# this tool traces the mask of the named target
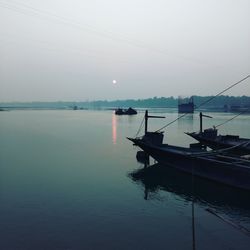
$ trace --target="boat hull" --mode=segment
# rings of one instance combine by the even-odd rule
[[[233,147],[230,152],[232,152],[239,155],[250,154],[250,146],[249,142],[248,145],[249,139],[239,139],[236,141],[231,141],[224,139],[228,136],[221,136],[222,139],[213,139],[207,138],[203,136],[198,133],[186,133],[186,134],[200,142],[202,144],[209,147],[210,148],[215,150],[228,148]],[[240,144],[243,144],[246,143],[246,146],[242,145],[241,147]],[[235,147],[237,144],[240,146],[236,147]]]
[[[119,109],[121,108],[115,110],[115,112],[116,115],[136,115],[137,113],[137,111],[136,110],[131,108],[125,109]]]
[[[158,146],[151,144],[147,143],[140,139],[129,139],[132,141],[158,162],[166,166],[175,168],[187,173],[225,184],[239,188],[250,190],[250,167],[247,165],[240,165],[235,162],[233,163],[229,160],[222,159],[204,155],[200,154],[200,157],[192,151],[186,148],[178,147],[167,145]]]
[[[192,103],[188,103],[186,104],[182,104],[178,105],[178,112],[181,113],[194,113],[194,104]]]

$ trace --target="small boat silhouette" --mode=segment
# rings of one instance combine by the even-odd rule
[[[115,110],[115,114],[118,115],[133,115],[137,114],[137,111],[134,109],[130,107],[127,109],[123,109],[119,108]]]

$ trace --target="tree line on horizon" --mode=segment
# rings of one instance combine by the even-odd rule
[[[76,106],[80,108],[125,108],[129,107],[140,108],[177,108],[178,106],[179,98],[172,97],[157,97],[142,99],[110,100],[85,101],[83,102],[66,102],[62,101],[52,102],[24,102],[0,103],[1,107],[10,107],[43,108],[68,108]],[[216,97],[201,107],[208,108],[220,108],[236,106],[245,107],[250,107],[250,96],[227,96],[224,95]],[[192,96],[194,103],[196,107],[212,98],[214,96]],[[191,98],[183,98],[181,103],[189,102]]]
[[[181,99],[170,96],[172,97],[156,97],[144,99],[140,99],[134,100],[136,99],[118,100],[111,101],[105,100],[95,101],[82,103],[87,104],[94,107],[119,107],[124,108],[128,107],[149,108],[147,107],[154,108],[173,108],[178,107],[179,100]],[[250,107],[250,96],[219,96],[215,98],[208,102],[207,101],[214,96],[192,96],[194,104],[199,107],[201,104],[207,102],[204,106],[204,108],[223,108],[226,106],[233,106]],[[189,98],[182,98],[181,101],[183,103],[187,103],[191,100],[190,96]]]

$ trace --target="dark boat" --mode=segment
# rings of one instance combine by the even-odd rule
[[[119,108],[115,110],[115,114],[118,115],[123,115],[124,113],[123,109]]]
[[[181,99],[179,99],[178,108],[178,112],[181,113],[192,113],[194,112],[194,108],[195,106],[193,101],[193,97],[191,97],[189,101],[186,103],[182,103]]]
[[[213,128],[205,129],[203,132],[202,125],[202,116],[212,118],[209,116],[207,116],[201,113],[200,114],[200,130],[199,132],[195,132],[187,133],[186,134],[197,140],[201,144],[215,150],[226,148],[231,148],[230,152],[241,155],[248,154],[250,154],[250,139],[246,138],[241,138],[237,135],[218,135],[218,131],[215,127]]]
[[[130,107],[127,109],[123,109],[119,108],[115,110],[115,114],[118,115],[133,115],[137,114],[137,111],[134,109]]]
[[[231,148],[231,151],[237,154],[243,155],[246,154],[250,154],[250,139],[246,138],[241,138],[237,135],[217,135],[218,132],[217,129],[209,128],[211,129],[206,129],[202,132],[199,132],[185,133],[200,142],[201,144],[209,147],[210,148],[215,150],[220,149],[227,148]]]
[[[231,154],[227,154],[227,150],[225,149],[218,151],[212,151],[210,152],[201,148],[189,148],[163,144],[163,132],[149,132],[145,131],[145,135],[143,137],[135,138],[127,138],[139,147],[158,162],[166,166],[178,169],[184,172],[218,182],[239,188],[250,190],[250,161],[248,157],[243,157],[235,156]]]

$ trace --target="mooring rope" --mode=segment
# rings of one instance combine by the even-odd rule
[[[217,150],[205,151],[206,152],[189,153],[188,151],[187,155],[194,156],[194,157],[197,156],[202,156],[211,155],[218,154],[229,151],[236,148],[241,147],[247,146],[250,142],[248,141],[246,141],[241,143],[230,147]]]
[[[145,115],[144,118],[143,118],[139,128],[135,136],[135,139],[137,137],[141,130],[145,120]]]

